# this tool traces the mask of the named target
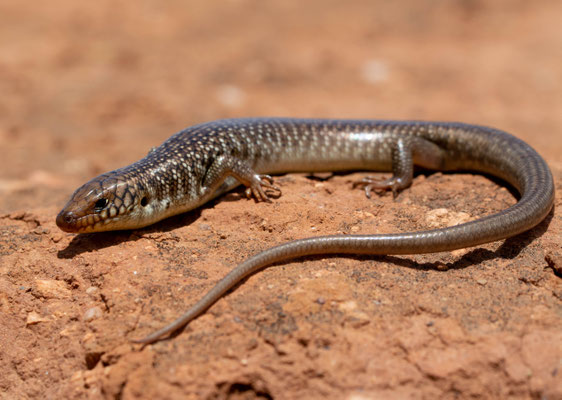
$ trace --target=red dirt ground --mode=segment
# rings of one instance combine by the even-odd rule
[[[53,219],[75,188],[97,174],[129,164],[184,126],[224,117],[269,116],[454,120],[489,125],[510,131],[536,148],[551,166],[559,194],[562,180],[562,1],[407,0],[403,1],[280,1],[234,0],[218,2],[174,1],[115,2],[54,0],[46,3],[0,1],[0,398],[264,399],[562,399],[562,264],[560,203],[543,224],[515,238],[467,250],[423,256],[383,257],[317,257],[285,263],[252,276],[174,338],[143,348],[129,343],[176,318],[240,260],[283,241],[314,235],[336,233],[402,232],[455,223],[504,209],[515,201],[507,189],[483,177],[466,174],[422,174],[394,202],[390,195],[370,200],[350,185],[361,173],[318,180],[299,173],[277,178],[285,194],[271,205],[244,200],[240,189],[198,210],[138,231],[76,236],[59,231]]]

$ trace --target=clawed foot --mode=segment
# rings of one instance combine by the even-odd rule
[[[353,188],[358,187],[363,187],[367,198],[371,199],[371,192],[380,192],[379,195],[388,190],[391,190],[394,198],[396,198],[400,189],[401,183],[399,178],[393,177],[386,179],[377,179],[370,177],[366,177],[353,183]]]
[[[271,193],[268,196],[268,192],[275,192],[275,199],[281,195],[281,189],[273,184],[273,178],[268,175],[254,175],[254,179],[252,181],[250,186],[246,188],[245,193],[248,198],[254,197],[258,201],[271,202],[270,197]]]

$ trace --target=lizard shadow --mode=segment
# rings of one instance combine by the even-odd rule
[[[156,223],[147,227],[136,230],[113,231],[105,232],[77,234],[71,241],[68,246],[57,253],[57,257],[63,259],[71,259],[78,255],[83,253],[96,251],[101,249],[118,245],[124,242],[140,240],[145,235],[157,232],[159,233],[172,231],[181,227],[189,225],[195,222],[200,216],[203,209],[213,207],[212,202],[207,205],[187,213],[176,215]]]

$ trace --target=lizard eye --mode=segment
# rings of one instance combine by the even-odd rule
[[[107,206],[108,202],[108,200],[104,198],[100,198],[102,199],[97,200],[94,205],[94,209],[99,211],[100,210]]]

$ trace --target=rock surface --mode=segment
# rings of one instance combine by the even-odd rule
[[[76,236],[60,232],[53,220],[74,189],[95,175],[136,161],[177,130],[198,122],[234,116],[275,116],[461,120],[509,130],[536,148],[551,165],[559,193],[562,180],[562,58],[561,1],[522,1],[314,1],[128,2],[55,0],[48,2],[0,2],[0,291],[0,398],[137,399],[466,399],[471,398],[562,399],[562,352],[561,205],[537,228],[507,241],[449,253],[398,257],[317,257],[290,261],[252,276],[172,339],[142,348],[129,342],[172,321],[245,257],[287,240],[330,233],[403,232],[458,223],[502,210],[516,200],[501,184],[470,174],[421,174],[395,201],[388,195],[369,200],[350,184],[365,174],[338,175],[325,179],[293,174],[276,178],[284,195],[271,204],[248,202],[240,189],[192,212],[138,231]]]

